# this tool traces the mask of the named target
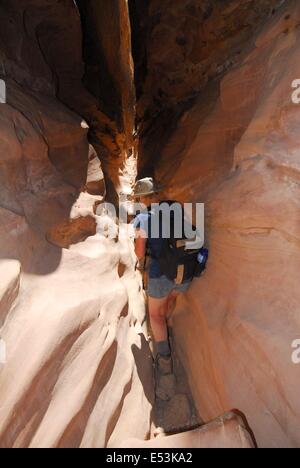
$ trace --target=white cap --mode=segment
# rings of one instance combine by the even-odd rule
[[[163,188],[160,184],[156,183],[153,178],[144,178],[137,181],[134,188],[134,196],[136,197],[141,196],[145,196],[160,192]]]

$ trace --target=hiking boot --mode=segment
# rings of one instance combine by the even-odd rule
[[[158,354],[155,361],[155,366],[157,373],[161,376],[170,375],[168,374],[173,374],[173,365],[172,356],[162,356]]]

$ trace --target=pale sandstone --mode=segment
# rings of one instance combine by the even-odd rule
[[[100,137],[106,135],[102,148],[115,146],[115,154],[109,153],[107,158],[118,159],[125,138],[114,123],[99,110],[96,101],[82,86],[81,30],[78,12],[73,1],[55,3],[31,1],[1,1],[0,55],[7,86],[7,104],[1,104],[0,129],[1,170],[0,175],[0,245],[1,267],[0,335],[6,345],[7,363],[0,368],[0,447],[102,447],[109,444],[111,438],[118,444],[125,437],[146,438],[149,432],[152,396],[151,369],[152,363],[144,328],[145,308],[140,279],[134,272],[135,261],[132,242],[128,239],[118,242],[96,232],[97,226],[109,221],[94,215],[95,204],[103,201],[104,189],[100,164],[87,140],[88,126],[80,115],[73,112],[56,97],[59,88],[60,98],[67,102],[67,90],[72,97],[76,112],[93,114]],[[119,166],[112,164],[110,171],[119,182]],[[135,415],[135,425],[127,425],[129,415]],[[120,262],[124,265],[123,277],[119,278],[118,269]],[[47,236],[55,245],[47,242]]]
[[[0,286],[0,326],[1,328],[6,319],[18,295],[20,285],[21,267],[20,263],[16,260],[0,260],[1,285]]]
[[[127,448],[166,448],[181,449],[204,448],[228,448],[251,449],[255,447],[254,441],[242,418],[233,413],[229,413],[197,429],[176,434],[176,435],[165,437],[161,437],[145,442],[131,439],[122,443],[122,447]]]

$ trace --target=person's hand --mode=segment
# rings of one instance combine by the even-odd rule
[[[138,259],[136,263],[136,270],[140,271],[142,273],[146,272],[145,271],[145,260],[143,257],[142,259]]]

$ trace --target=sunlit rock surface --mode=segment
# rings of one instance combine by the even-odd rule
[[[0,276],[0,328],[1,352],[5,349],[5,363],[0,363],[0,447],[100,447],[120,443],[124,437],[146,438],[150,430],[152,393],[152,363],[144,329],[145,308],[140,279],[134,272],[135,260],[132,243],[127,237],[111,239],[99,227],[107,222],[95,214],[96,208],[103,200],[105,188],[100,160],[88,141],[88,126],[83,116],[99,129],[102,148],[110,148],[117,139],[122,149],[126,140],[123,128],[103,114],[94,98],[81,85],[83,72],[80,17],[74,2],[22,1],[1,1],[0,10],[0,77],[6,81],[7,103],[0,105]],[[115,171],[114,182],[117,187],[122,167],[115,165],[109,171]],[[110,154],[113,160],[119,154],[118,143]],[[122,278],[118,273],[122,263]]]
[[[81,192],[73,174],[84,174],[82,164],[87,166],[89,146],[79,118],[52,98],[47,98],[45,106],[38,96],[20,94],[16,105],[2,105],[1,127],[2,175],[0,220],[1,230],[1,242],[0,335],[6,346],[7,362],[0,370],[0,447],[102,447],[123,440],[124,434],[146,438],[150,428],[150,416],[152,396],[151,368],[152,364],[142,325],[146,313],[140,282],[134,271],[135,261],[132,244],[129,239],[109,239],[101,229],[96,234],[96,224],[101,225],[101,218],[94,216],[95,201],[101,202],[102,198]],[[29,98],[31,105],[26,116],[27,109],[19,111]],[[128,424],[128,414],[135,415],[135,425]],[[51,160],[52,151],[58,160],[57,168]],[[122,278],[117,274],[121,262],[124,270]],[[79,242],[91,235],[85,243]]]

